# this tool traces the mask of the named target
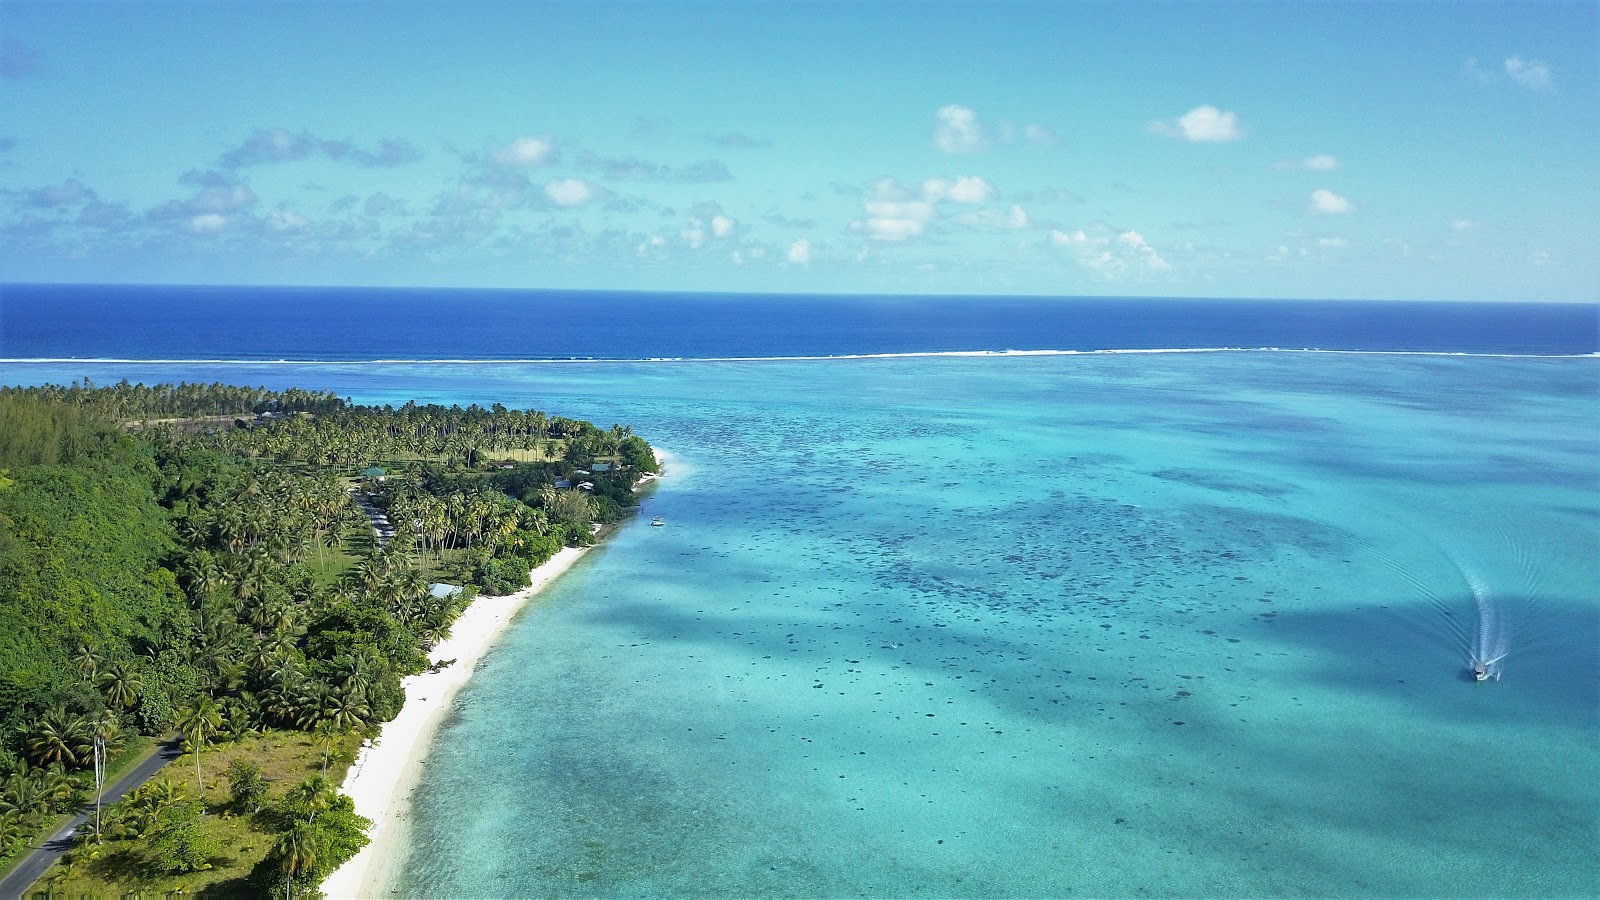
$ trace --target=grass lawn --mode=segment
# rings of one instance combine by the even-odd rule
[[[204,828],[216,838],[221,853],[210,861],[211,869],[185,875],[164,875],[153,872],[144,860],[142,841],[107,841],[102,845],[84,844],[47,872],[33,890],[72,897],[93,896],[200,894],[212,896],[247,896],[255,893],[246,880],[254,867],[268,855],[278,835],[262,828],[249,816],[228,812],[230,790],[225,773],[233,759],[242,759],[259,766],[270,787],[266,803],[275,803],[297,784],[323,771],[324,745],[318,737],[298,731],[273,731],[237,742],[207,747],[200,756],[204,790],[197,795],[205,802]],[[327,776],[336,783],[341,782],[361,739],[352,733],[334,741]],[[197,797],[193,754],[188,754],[169,765],[155,781],[168,778],[189,798]]]

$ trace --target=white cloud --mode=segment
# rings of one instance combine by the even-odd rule
[[[189,231],[199,234],[216,233],[226,228],[229,222],[228,217],[215,213],[206,213],[191,217],[188,221],[186,226]]]
[[[1472,230],[1478,227],[1480,223],[1475,220],[1464,218],[1458,218],[1450,220],[1450,227],[1453,231],[1460,232],[1464,232]]]
[[[553,160],[555,146],[549,137],[519,137],[508,144],[493,151],[491,155],[494,160],[503,165],[517,167],[530,167],[542,165]]]
[[[704,244],[705,232],[701,223],[697,220],[692,220],[680,233],[682,239],[688,244],[691,249],[697,249]]]
[[[1518,56],[1511,56],[1504,61],[1504,68],[1507,76],[1525,88],[1538,92],[1550,92],[1554,90],[1553,74],[1549,66],[1541,60],[1525,60]]]
[[[811,257],[811,246],[807,239],[802,238],[791,244],[786,253],[788,261],[795,264],[808,264]]]
[[[1027,228],[1030,223],[1029,217],[1025,210],[1019,205],[1013,204],[1008,214],[1008,224],[1011,228],[1019,230]]]
[[[580,206],[590,201],[595,196],[592,188],[585,180],[573,178],[557,178],[549,181],[545,186],[546,196],[559,207],[573,207]]]
[[[1312,192],[1310,200],[1310,211],[1316,214],[1327,215],[1347,214],[1353,212],[1356,208],[1354,204],[1346,198],[1326,189],[1318,189]]]
[[[930,203],[945,200],[958,203],[981,203],[992,199],[995,193],[994,187],[980,177],[972,176],[958,176],[953,180],[941,178],[930,178],[924,181],[922,188],[923,198]]]
[[[1116,242],[1124,248],[1133,256],[1135,260],[1154,270],[1165,270],[1170,268],[1169,264],[1161,258],[1154,249],[1137,231],[1129,230],[1117,235]]]
[[[870,236],[880,240],[898,241],[921,234],[927,223],[935,217],[934,204],[926,201],[898,201],[881,200],[863,202],[868,217],[863,225]]]
[[[1534,266],[1545,266],[1550,264],[1553,260],[1552,254],[1544,250],[1539,250],[1532,255],[1531,262]]]
[[[1346,238],[1339,236],[1333,236],[1329,237],[1320,237],[1316,239],[1316,245],[1321,248],[1343,248],[1348,246],[1349,242]]]
[[[1277,170],[1303,170],[1324,172],[1329,171],[1334,171],[1340,168],[1340,161],[1335,157],[1328,154],[1318,154],[1299,160],[1283,160],[1274,165]]]
[[[1154,123],[1151,127],[1156,133],[1193,142],[1228,142],[1242,139],[1243,133],[1239,126],[1237,115],[1210,105],[1201,105],[1190,110],[1175,120]]]
[[[732,219],[722,215],[717,215],[711,219],[711,226],[713,235],[718,238],[724,238],[729,236],[733,231],[735,227],[735,223]]]
[[[270,228],[276,231],[282,232],[299,231],[305,229],[309,222],[305,217],[289,209],[280,208],[272,213],[268,218],[267,223]]]
[[[1069,232],[1053,228],[1049,234],[1049,243],[1066,251],[1080,264],[1105,280],[1118,279],[1130,274],[1145,275],[1169,270],[1170,266],[1138,231],[1128,230],[1112,235],[1101,229],[1092,234],[1082,228]]]
[[[974,110],[957,105],[946,105],[937,110],[934,137],[935,146],[945,153],[964,154],[976,152],[986,148],[988,144],[983,128]]]

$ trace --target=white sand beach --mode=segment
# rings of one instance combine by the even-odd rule
[[[363,746],[341,789],[354,800],[355,812],[372,820],[371,843],[323,882],[322,893],[333,899],[375,897],[389,866],[395,863],[392,840],[436,731],[458,690],[468,681],[478,661],[495,642],[525,603],[582,557],[587,548],[565,548],[532,572],[531,585],[508,596],[477,598],[452,626],[451,634],[428,655],[431,663],[454,660],[449,666],[403,679],[406,700],[400,713],[383,727],[379,737]]]
[[[395,837],[435,734],[456,693],[469,680],[478,661],[496,641],[525,603],[567,570],[589,549],[568,547],[531,572],[531,585],[504,597],[478,597],[455,623],[449,636],[428,655],[431,663],[453,660],[449,666],[403,679],[406,700],[400,713],[383,727],[380,737],[363,745],[342,786],[342,792],[353,799],[356,812],[374,822],[368,833],[372,841],[323,883],[321,890],[331,900],[375,897],[398,863]],[[654,447],[663,475],[672,456]]]

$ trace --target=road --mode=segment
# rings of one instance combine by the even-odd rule
[[[72,836],[77,828],[93,817],[94,807],[91,803],[77,814],[30,855],[22,860],[4,879],[0,879],[0,900],[15,900],[36,881],[72,846]],[[181,739],[175,738],[161,744],[155,753],[144,760],[107,789],[103,796],[102,807],[110,805],[151,778],[169,763],[181,756]]]

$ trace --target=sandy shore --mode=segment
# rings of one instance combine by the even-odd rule
[[[395,861],[391,843],[436,731],[458,690],[468,681],[479,659],[495,642],[524,604],[579,559],[586,549],[565,548],[532,572],[531,585],[508,596],[477,598],[453,625],[450,636],[429,653],[430,662],[455,661],[444,668],[403,679],[406,701],[397,717],[384,725],[379,737],[363,746],[341,789],[354,800],[355,812],[372,820],[371,843],[323,882],[322,892],[333,899],[375,897]]]
[[[455,622],[448,637],[429,654],[430,663],[455,660],[444,668],[403,679],[406,701],[397,717],[383,726],[380,736],[364,745],[342,785],[342,792],[353,799],[355,811],[375,823],[368,832],[371,842],[323,883],[321,890],[331,900],[376,897],[398,863],[395,851],[397,833],[433,738],[457,691],[469,680],[479,660],[496,641],[522,606],[575,563],[588,548],[565,548],[531,573],[531,585],[505,597],[479,597]],[[666,452],[654,447],[664,475],[670,463],[680,462]]]

